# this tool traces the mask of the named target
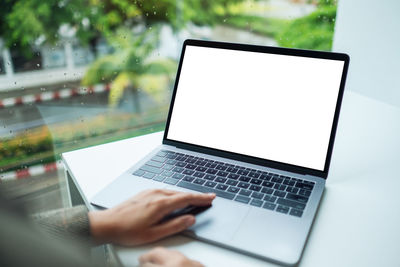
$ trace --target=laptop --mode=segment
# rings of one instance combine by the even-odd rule
[[[106,187],[91,200],[92,204],[107,208],[111,208],[143,190],[151,188],[164,188],[181,191],[214,192],[217,196],[210,208],[196,215],[196,224],[184,233],[195,238],[257,257],[287,265],[296,265],[300,259],[323,192],[328,173],[349,61],[347,54],[196,40],[186,40],[183,46],[162,144]]]

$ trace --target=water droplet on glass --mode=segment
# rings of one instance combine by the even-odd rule
[[[8,60],[7,65],[11,65],[11,64]]]
[[[40,67],[40,64],[36,64],[37,67]]]

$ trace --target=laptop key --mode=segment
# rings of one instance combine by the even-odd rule
[[[257,207],[261,207],[263,203],[263,201],[258,199],[252,199],[250,203],[250,205],[256,206]]]
[[[215,168],[215,169],[225,171],[227,168],[228,167],[221,164],[218,164]]]
[[[186,182],[187,181],[180,181],[177,185],[177,186],[196,191],[206,193],[214,193],[218,196],[224,198],[232,200],[234,197],[236,195],[229,192],[219,190],[212,188],[210,188],[195,184]]]
[[[164,157],[168,154],[165,152],[161,151],[157,153],[157,156],[162,157]]]
[[[240,176],[241,175],[231,173],[231,175],[230,173],[227,177],[231,179],[237,180]]]
[[[201,172],[196,172],[192,175],[199,178],[201,178],[205,176],[205,173]]]
[[[149,179],[154,179],[152,178],[156,175],[155,174],[150,172],[146,172],[145,175],[144,173],[142,177]]]
[[[314,186],[311,184],[309,184],[298,182],[295,184],[295,187],[302,189],[308,190],[312,190]]]
[[[206,180],[198,178],[194,180],[193,183],[200,185],[203,185],[206,181]]]
[[[250,172],[242,169],[240,169],[237,173],[237,174],[242,175],[246,175]]]
[[[192,164],[188,164],[184,167],[187,169],[194,169],[198,166],[193,164]]]
[[[209,162],[210,163],[206,163],[205,167],[210,168],[214,168],[218,165],[217,164]]]
[[[151,160],[163,163],[167,160],[166,158],[162,157],[155,155],[157,156],[154,156]]]
[[[196,178],[188,175],[186,175],[182,180],[184,181],[191,182]]]
[[[279,197],[283,197],[287,194],[285,192],[277,190],[274,190],[276,191],[272,194],[275,196]]]
[[[143,166],[139,168],[144,171],[153,173],[158,174],[159,174],[163,172],[163,169],[161,169],[154,167],[146,165]]]
[[[251,172],[246,176],[248,176],[252,178],[257,178],[261,175],[259,173],[255,172]]]
[[[289,207],[284,206],[280,206],[280,204],[276,209],[276,211],[282,213],[287,214],[289,211]]]
[[[236,195],[235,201],[242,202],[240,203],[248,204],[250,200],[250,198],[248,197],[243,196],[239,195],[237,197]]]
[[[222,177],[216,176],[218,177],[214,180],[217,182],[221,183],[225,183],[227,179]]]
[[[216,182],[208,181],[204,184],[204,185],[208,187],[214,188],[217,184]]]
[[[240,169],[232,167],[229,167],[225,170],[228,172],[233,173],[235,173]]]
[[[274,191],[272,188],[264,187],[261,189],[261,192],[267,194],[271,195]]]
[[[161,174],[168,177],[169,177],[173,175],[175,173],[171,171],[165,171]]]
[[[227,185],[236,186],[238,183],[239,182],[231,179],[228,179],[226,182]]]
[[[301,210],[304,210],[305,206],[305,204],[290,200],[282,198],[278,198],[277,203],[282,205],[290,207]]]
[[[297,217],[301,217],[303,212],[299,210],[295,209],[292,208],[289,214]]]
[[[261,187],[257,185],[252,185],[254,184],[250,185],[249,190],[256,191],[257,191],[257,192],[261,190]]]
[[[181,173],[184,169],[181,167],[176,167],[171,170],[174,172]]]
[[[187,164],[188,163],[182,162],[178,162],[174,165],[180,167],[185,167]]]
[[[172,178],[177,179],[181,179],[185,176],[184,175],[179,173],[175,173],[172,177]]]
[[[147,162],[146,161],[146,165],[147,165],[159,168],[163,166],[163,163],[151,160]]]
[[[256,199],[261,199],[265,196],[264,195],[263,193],[253,192],[251,196],[252,197]]]
[[[138,169],[140,170],[137,170],[132,174],[137,176],[141,176],[146,173],[145,172],[145,171]]]
[[[162,169],[170,171],[168,170],[173,170],[171,169],[175,167],[173,165],[165,164],[162,168]]]
[[[283,179],[278,177],[274,177],[270,180],[273,182],[278,183],[282,183],[283,181]]]
[[[171,178],[168,178],[163,181],[163,182],[168,184],[175,185],[179,180]]]
[[[219,184],[216,186],[216,190],[217,189],[224,191],[228,188],[228,186],[224,184]]]
[[[246,189],[248,188],[250,184],[243,182],[239,182],[238,187]]]
[[[307,196],[307,197],[311,195],[311,191],[301,189],[298,193],[300,195]]]
[[[199,166],[194,170],[198,171],[203,172],[207,170],[207,168],[205,167]]]
[[[219,171],[218,170],[209,168],[209,170],[208,168],[205,172],[209,174],[215,174]]]
[[[240,195],[249,196],[251,196],[249,195],[253,192],[252,191],[244,189],[241,189],[239,193]]]
[[[303,203],[307,203],[308,201],[308,197],[303,196],[290,193],[288,193],[286,197],[286,199],[287,199]]]
[[[239,180],[245,182],[249,182],[251,178],[246,176],[242,176],[244,175],[240,176]]]
[[[270,202],[273,203],[276,201],[277,197],[273,196],[265,195],[264,197],[264,201]]]
[[[263,186],[271,188],[274,186],[274,183],[266,181],[265,180],[262,184]]]
[[[191,175],[196,172],[194,171],[189,169],[185,169],[182,173],[186,175]]]
[[[216,174],[222,177],[228,177],[226,176],[230,173],[224,171],[220,171]]]
[[[257,179],[251,179],[250,183],[257,185],[261,185],[262,181],[263,180]]]
[[[272,203],[265,202],[263,206],[263,208],[270,210],[274,210],[276,206],[276,204],[272,204]]]
[[[204,176],[204,180],[205,179],[212,181],[217,177],[215,175],[207,174]]]
[[[239,192],[240,189],[236,187],[232,186],[230,186],[227,191],[233,193],[235,193]]]
[[[164,176],[155,176],[153,179],[153,180],[161,182],[162,181],[167,178]]]

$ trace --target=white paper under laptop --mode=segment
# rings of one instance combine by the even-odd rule
[[[136,164],[93,198],[92,204],[108,208],[116,205],[143,189],[154,188],[166,188],[204,192],[215,192],[218,196],[210,209],[198,215],[196,224],[186,233],[196,238],[262,258],[290,265],[296,264],[300,258],[322,194],[328,172],[349,58],[343,54],[192,40],[187,40],[184,44],[165,132],[163,144],[140,162]]]

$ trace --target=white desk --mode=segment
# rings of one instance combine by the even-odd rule
[[[327,181],[326,189],[301,261],[299,266],[400,266],[400,181],[398,171],[400,160],[400,109],[348,91],[345,95],[332,160],[330,174]],[[67,170],[88,207],[93,209],[88,200],[106,185],[161,143],[162,134],[161,132],[62,154]],[[192,258],[201,261],[207,266],[276,266],[261,260],[181,236],[175,236],[148,246],[133,248],[125,248],[115,247],[116,254],[125,266],[135,266],[139,255],[156,245],[166,246],[180,251]]]

